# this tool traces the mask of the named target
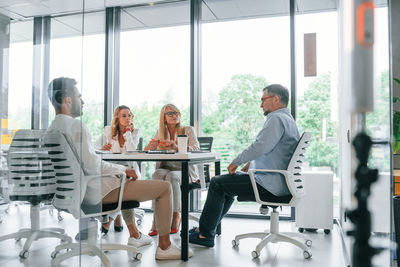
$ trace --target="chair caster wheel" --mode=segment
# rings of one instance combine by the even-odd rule
[[[140,219],[138,219],[136,223],[138,224],[136,225],[141,225],[142,224],[142,220]]]
[[[312,245],[312,240],[306,240],[305,242],[306,246],[311,247]]]
[[[304,232],[304,228],[298,228],[298,230],[301,234],[302,233]]]
[[[55,251],[51,253],[51,258],[54,259],[55,259],[58,253],[58,252]]]
[[[330,232],[330,230],[328,229],[324,229],[324,233],[327,234],[331,233]]]
[[[20,258],[25,259],[29,256],[29,252],[24,250],[20,252],[19,255]]]
[[[20,238],[15,238],[15,241],[18,242],[22,239]]]
[[[234,247],[238,247],[240,242],[239,241],[238,239],[236,242],[235,238],[233,241],[232,239],[232,246]]]
[[[51,209],[49,209],[49,215],[53,216],[53,210]]]
[[[142,257],[142,254],[141,253],[137,253],[134,258],[135,260],[140,261]]]
[[[303,255],[305,259],[310,259],[312,256],[311,252],[307,251],[303,251]]]
[[[59,222],[63,220],[63,217],[60,215],[58,215],[58,220]]]
[[[251,254],[254,259],[259,257],[261,255],[256,251],[252,251],[252,253]]]

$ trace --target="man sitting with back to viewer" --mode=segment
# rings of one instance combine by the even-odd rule
[[[155,208],[157,211],[156,222],[159,235],[155,258],[161,260],[181,259],[180,248],[171,242],[170,237],[170,226],[172,218],[172,211],[171,188],[170,183],[165,181],[145,180],[137,180],[137,175],[134,169],[128,168],[124,166],[103,161],[100,156],[96,154],[91,140],[91,136],[86,126],[80,120],[74,119],[82,115],[83,102],[76,86],[76,81],[73,79],[62,77],[53,80],[49,85],[48,90],[49,98],[54,107],[56,112],[56,116],[47,131],[50,132],[54,130],[61,132],[70,138],[82,162],[82,167],[85,174],[94,175],[101,175],[101,179],[93,179],[89,181],[86,190],[83,203],[92,205],[100,203],[104,204],[117,202],[120,189],[120,179],[116,176],[124,171],[127,177],[132,178],[126,181],[122,198],[123,201],[135,200],[139,202],[151,200],[155,200]],[[127,210],[122,210],[122,215],[129,231],[128,245],[136,247],[147,245],[152,243],[152,238],[140,232],[137,228],[134,219],[134,212],[132,208]],[[189,257],[193,256],[193,252],[189,250]]]
[[[257,136],[255,141],[235,158],[228,167],[229,174],[215,176],[211,180],[205,205],[200,218],[199,227],[190,230],[189,241],[191,243],[201,245],[208,247],[213,247],[216,232],[216,228],[224,216],[229,210],[234,200],[234,196],[243,196],[254,195],[254,193],[248,173],[248,169],[278,169],[282,170],[286,169],[300,137],[296,124],[287,106],[288,105],[289,95],[287,88],[278,84],[272,84],[263,89],[263,95],[261,99],[261,107],[267,119]],[[260,195],[281,196],[291,195],[283,175],[276,173],[257,173],[255,177]],[[240,172],[235,172],[239,165],[246,163]]]

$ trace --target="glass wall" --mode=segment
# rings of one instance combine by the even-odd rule
[[[375,33],[374,56],[374,99],[374,112],[368,113],[366,120],[367,132],[375,141],[386,141],[390,139],[390,122],[391,118],[390,107],[390,103],[393,99],[390,99],[389,62],[388,13],[387,7],[375,8]],[[390,165],[391,151],[389,145],[385,144],[381,145],[374,145],[371,150],[369,164],[370,168],[377,168],[379,171],[379,179],[371,188],[371,196],[369,200],[370,205],[372,224],[372,231],[378,233],[384,233],[388,234],[390,230],[391,191],[390,191],[392,179],[390,173],[391,172]]]
[[[262,93],[262,89],[269,84],[279,83],[290,89],[290,25],[288,5],[283,1],[272,1],[271,5],[260,5],[257,15],[261,18],[255,18],[254,10],[245,10],[242,18],[235,12],[237,7],[235,1],[225,1],[219,7],[217,3],[206,3],[209,5],[203,5],[202,32],[202,67],[201,71],[202,79],[202,115],[201,136],[214,136],[213,151],[221,153],[221,172],[225,173],[228,165],[240,152],[254,141],[265,120],[260,106]],[[254,202],[235,202],[230,212],[258,213],[259,204]],[[202,205],[205,200],[207,192],[202,192],[201,197]],[[210,15],[209,8],[214,10],[214,17]],[[280,12],[280,16],[274,16],[272,12]],[[221,17],[226,19],[216,19]]]
[[[321,172],[330,172],[333,177],[334,216],[339,217],[340,197],[340,179],[338,173],[338,159],[339,161],[338,136],[339,125],[338,116],[338,89],[337,85],[338,73],[338,15],[336,11],[334,12],[323,12],[307,14],[296,14],[296,61],[297,115],[296,119],[300,132],[308,131],[312,133],[312,141],[306,152],[307,163],[303,166],[304,171]],[[306,49],[311,49],[311,53],[315,55],[314,60]],[[310,36],[316,39],[310,41]]]

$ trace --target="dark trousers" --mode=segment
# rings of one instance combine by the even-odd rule
[[[245,173],[238,172],[232,175],[230,174],[226,174],[213,177],[211,180],[206,201],[199,222],[199,227],[201,235],[210,238],[214,238],[216,234],[216,228],[230,208],[234,200],[234,196],[253,196],[254,194],[249,175]],[[259,185],[257,185],[260,194],[267,195],[271,193]]]

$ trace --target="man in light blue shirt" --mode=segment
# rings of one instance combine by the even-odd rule
[[[236,157],[228,167],[229,174],[221,175],[214,177],[211,181],[205,205],[200,218],[199,228],[190,229],[189,242],[213,248],[216,228],[224,216],[229,210],[234,200],[234,196],[245,196],[254,195],[249,176],[247,172],[249,168],[254,169],[286,169],[300,137],[296,124],[290,112],[287,107],[289,96],[288,90],[284,86],[277,84],[272,84],[263,89],[263,95],[261,99],[261,107],[267,119],[258,135],[253,143]],[[289,196],[290,194],[284,178],[281,174],[273,173],[258,173],[255,177],[260,195],[275,197]],[[246,163],[240,172],[236,172],[237,167]]]

